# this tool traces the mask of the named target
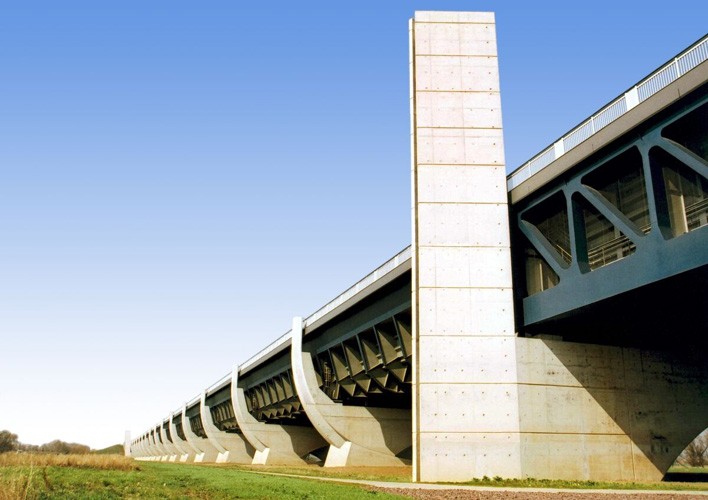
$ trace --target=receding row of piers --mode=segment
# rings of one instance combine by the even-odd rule
[[[410,276],[410,249],[408,247],[322,309],[304,320],[296,316],[289,332],[251,359],[236,367],[227,375],[130,443],[131,454],[140,459],[179,462],[203,462],[288,465],[320,462],[324,466],[391,465],[409,464],[411,455],[412,331]]]
[[[284,373],[251,387],[239,383],[239,367],[234,367],[231,376],[224,379],[132,441],[130,454],[140,459],[176,462],[201,462],[291,465],[320,462],[327,466],[364,465],[402,465],[407,463],[411,444],[410,423],[410,407],[395,398],[402,390],[410,400],[410,390],[400,388],[411,384],[401,374],[400,365],[407,363],[401,351],[406,343],[395,340],[387,354],[396,365],[390,369],[385,367],[387,360],[380,342],[366,345],[355,335],[352,340],[366,347],[353,353],[344,341],[336,347],[346,354],[341,367],[329,370],[325,359],[316,370],[312,353],[302,349],[303,322],[301,318],[294,318],[290,349],[291,367]],[[351,373],[356,377],[354,384],[362,391],[365,386],[374,396],[391,392],[393,405],[373,407],[365,405],[367,401],[351,401],[358,392],[352,388],[344,389]],[[375,326],[362,332],[376,340],[380,335]],[[330,396],[340,394],[348,404]],[[388,382],[388,377],[397,378],[395,384]],[[330,355],[329,350],[314,359]],[[360,355],[367,352],[371,361]],[[367,373],[371,374],[372,379],[364,380]],[[350,366],[365,367],[358,371]]]

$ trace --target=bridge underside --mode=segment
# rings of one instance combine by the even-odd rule
[[[693,332],[705,325],[706,272],[708,261],[708,148],[708,84],[703,86],[636,129],[628,131],[614,142],[514,207],[517,244],[515,254],[517,283],[516,292],[523,313],[522,324],[525,332],[573,335],[588,340],[626,343],[650,341],[664,332]],[[646,334],[634,334],[640,327]]]
[[[525,332],[529,336],[548,335],[568,341],[665,350],[703,349],[708,346],[708,306],[708,265],[698,268],[584,306],[562,315],[526,327]]]

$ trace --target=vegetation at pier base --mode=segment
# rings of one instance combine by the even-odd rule
[[[463,484],[477,486],[484,486],[518,488],[526,487],[531,488],[568,489],[627,490],[677,490],[704,491],[708,490],[708,474],[706,474],[706,482],[679,482],[675,481],[648,483],[599,481],[540,479],[533,478],[521,479],[507,479],[499,477],[489,478],[490,477],[476,478]]]
[[[66,456],[9,453],[0,455],[0,500],[61,498],[66,499],[117,499],[130,498],[191,499],[234,499],[238,498],[277,499],[327,499],[334,498],[387,500],[405,498],[379,491],[369,491],[359,486],[258,474],[235,469],[200,465],[142,462],[115,455],[81,455],[87,461],[80,464],[59,462],[59,458],[66,461]],[[112,462],[116,468],[110,468]]]

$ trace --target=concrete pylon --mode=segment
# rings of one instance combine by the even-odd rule
[[[333,402],[320,388],[316,376],[311,353],[303,350],[302,340],[303,332],[303,321],[301,317],[295,317],[292,322],[291,339],[291,363],[295,387],[299,398],[311,423],[327,442],[329,447],[324,467],[353,466],[391,466],[402,465],[406,463],[395,455],[410,447],[411,418],[409,410],[347,406]]]
[[[131,441],[131,434],[129,430],[125,430],[124,441],[124,455],[128,457],[132,456]]]
[[[168,424],[174,447],[178,453],[178,460],[183,463],[193,461],[195,454],[194,450],[190,447],[188,443],[180,438],[177,432],[177,429],[174,423],[174,413],[171,413],[168,418]]]
[[[304,457],[311,452],[326,445],[325,441],[314,428],[295,425],[288,425],[270,424],[259,421],[251,415],[247,408],[244,390],[238,386],[238,366],[233,367],[231,388],[233,409],[236,419],[244,437],[255,450],[252,463],[256,464],[299,465],[305,463]]]
[[[200,412],[201,410],[202,423],[209,440],[212,444],[219,452],[216,459],[216,463],[228,463],[251,464],[256,450],[250,445],[240,433],[229,433],[219,430],[213,422],[211,412],[209,407],[206,403],[206,392],[202,392]]]
[[[182,428],[188,443],[195,451],[194,463],[206,463],[215,462],[219,452],[208,439],[200,437],[192,431],[189,419],[186,415],[187,406],[182,408]]]
[[[462,481],[484,476],[522,477],[518,386],[516,375],[515,331],[508,210],[494,13],[486,12],[416,12],[411,24],[412,220],[413,399],[413,476],[419,481]]]

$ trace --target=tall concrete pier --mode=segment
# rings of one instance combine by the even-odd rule
[[[411,22],[412,164],[413,194],[412,299],[414,315],[414,395],[413,417],[414,479],[426,481],[455,480],[486,475],[492,470],[505,477],[520,477],[519,406],[515,375],[514,318],[508,212],[495,25],[493,13],[451,13],[419,12]]]

